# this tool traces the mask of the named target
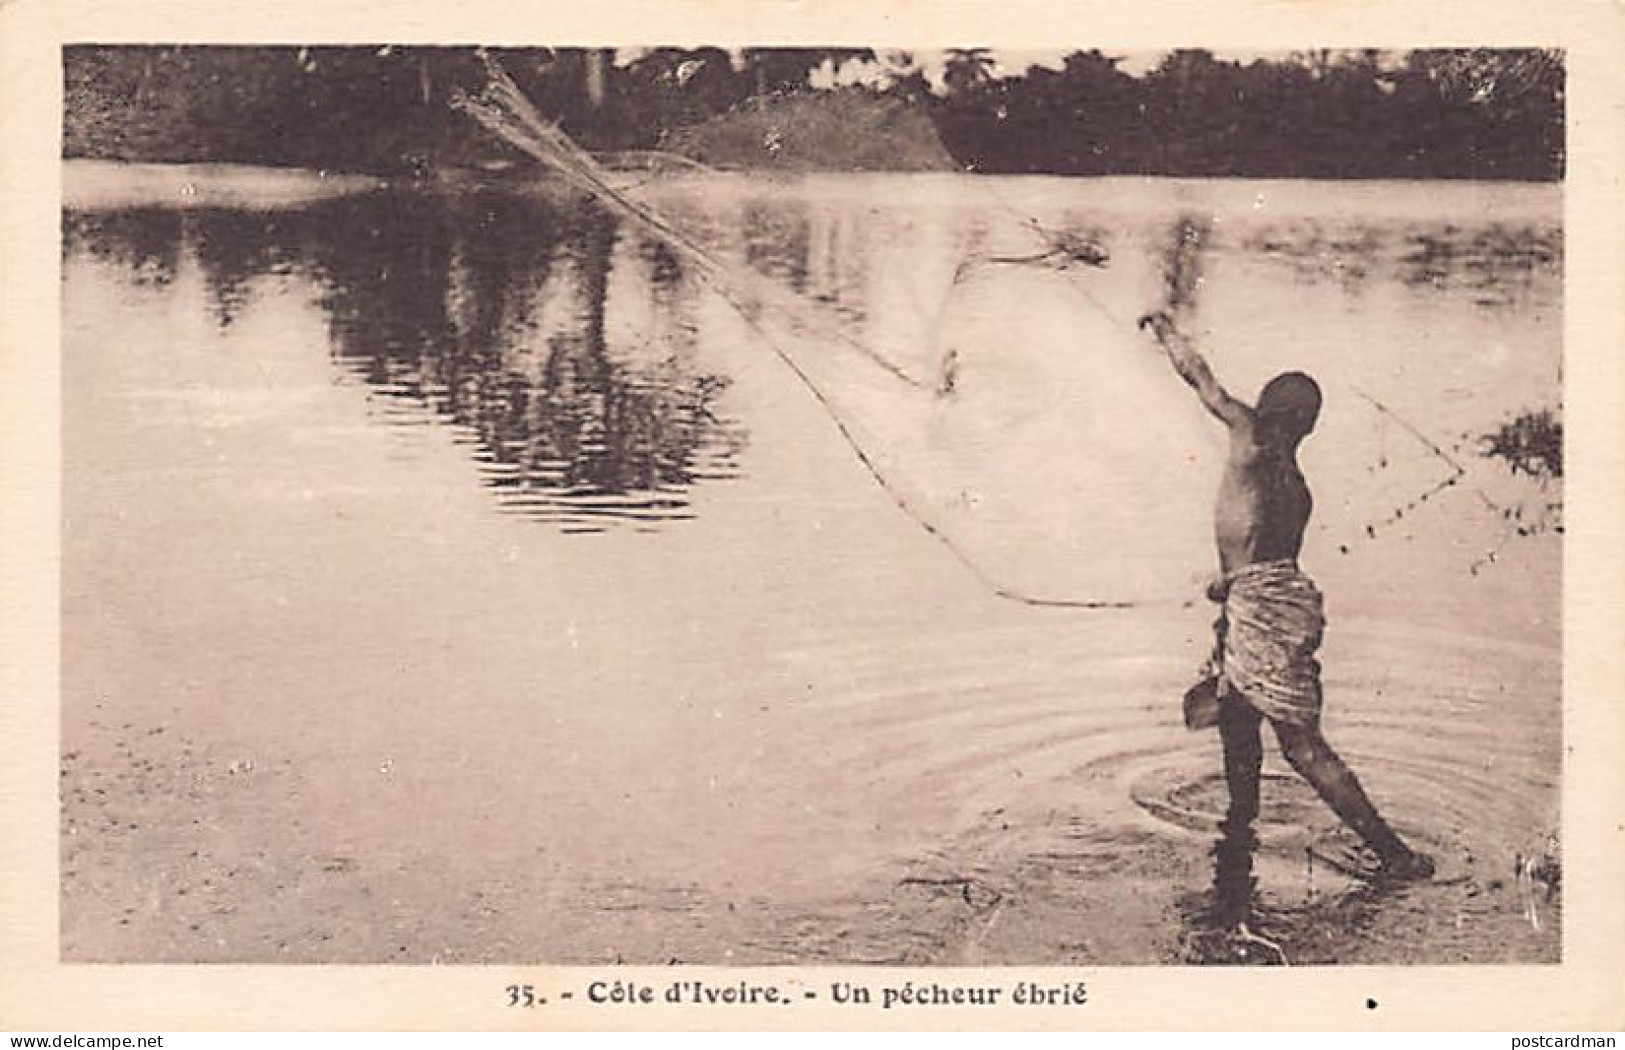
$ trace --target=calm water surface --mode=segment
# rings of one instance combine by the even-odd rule
[[[64,212],[68,287],[87,279],[124,287],[123,296],[207,316],[224,344],[245,311],[280,311],[292,325],[319,318],[337,382],[363,382],[384,426],[445,425],[480,465],[482,482],[503,507],[574,532],[690,519],[689,490],[738,478],[747,457],[749,409],[728,396],[732,378],[705,354],[703,290],[672,252],[579,199],[535,195],[378,193],[271,212],[137,208]],[[1024,223],[1098,243],[1118,259],[1111,272],[1078,278],[1121,312],[1157,305],[1147,279],[1178,216],[1204,221],[1207,332],[1253,345],[1287,339],[1308,367],[1340,369],[1343,352],[1378,359],[1388,374],[1429,369],[1457,386],[1414,383],[1428,428],[1458,448],[1511,420],[1515,409],[1555,408],[1558,400],[1560,252],[1556,191],[1541,187],[1179,183],[1026,179],[941,180],[811,179],[766,187],[720,177],[645,189],[716,250],[835,310],[855,338],[930,373],[945,345],[939,316],[977,270],[965,263],[1017,243]],[[1296,297],[1290,327],[1274,320],[1260,333],[1255,311],[1278,294]],[[1440,396],[1471,404],[1465,413],[1439,409]],[[1245,311],[1254,322],[1245,333],[1230,312]]]
[[[1173,892],[1200,889],[1208,831],[1222,800],[1215,741],[1182,733],[1175,700],[1204,646],[1208,609],[1187,602],[1144,616],[1039,612],[995,599],[877,489],[808,392],[747,324],[670,251],[581,200],[558,194],[382,192],[269,211],[68,207],[63,248],[66,397],[65,749],[113,748],[114,725],[165,727],[176,751],[142,759],[198,766],[186,791],[133,765],[114,775],[170,805],[159,825],[65,847],[65,953],[80,958],[269,959],[439,960],[654,961],[1165,961],[1179,954]],[[1125,327],[1163,297],[1161,263],[1181,216],[1205,226],[1195,329],[1239,392],[1290,366],[1310,368],[1328,390],[1327,418],[1304,457],[1320,498],[1306,556],[1334,601],[1327,655],[1329,734],[1401,826],[1442,854],[1456,881],[1396,903],[1342,902],[1385,933],[1362,949],[1300,936],[1293,950],[1342,960],[1552,958],[1555,930],[1490,882],[1557,828],[1561,481],[1540,458],[1495,458],[1490,437],[1520,418],[1561,420],[1561,194],[1556,187],[861,176],[772,182],[716,175],[642,187],[713,252],[801,296],[842,331],[929,385],[942,379],[944,346],[1000,333],[1044,352],[1068,325],[1032,318],[1081,286],[1099,323]],[[1284,913],[1320,915],[1294,859],[1331,820],[1288,776],[1269,780],[1264,875]],[[204,879],[185,855],[233,864],[261,900],[214,938],[193,896],[149,896],[155,879]],[[1188,584],[1206,570],[1204,490],[1171,547],[1148,520],[1145,541],[1098,554]],[[1031,223],[1103,246],[1109,267],[1034,272],[988,261],[1032,248]],[[1021,396],[964,401],[978,434],[1019,429]],[[130,934],[100,932],[98,902],[149,900]],[[1124,928],[1055,938],[1083,899]],[[1044,455],[1123,470],[1087,440],[1064,449],[1044,430]],[[872,434],[915,421],[903,395],[865,422]],[[235,793],[247,755],[272,794]],[[990,902],[1015,896],[1029,909],[990,923]],[[308,906],[281,920],[271,902],[297,889]],[[1207,426],[1146,413],[1145,428]]]

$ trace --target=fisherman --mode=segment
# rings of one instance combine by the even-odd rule
[[[1355,777],[1322,736],[1320,667],[1315,657],[1324,627],[1321,593],[1296,563],[1313,502],[1297,460],[1298,446],[1315,426],[1322,398],[1315,380],[1297,371],[1271,378],[1252,408],[1230,395],[1165,311],[1140,319],[1155,335],[1179,375],[1193,387],[1204,406],[1229,428],[1229,451],[1217,500],[1215,530],[1221,573],[1208,588],[1208,597],[1221,605],[1214,651],[1204,678],[1186,695],[1186,721],[1193,728],[1220,727],[1230,800],[1219,850],[1219,892],[1225,894],[1226,867],[1250,889],[1252,824],[1258,815],[1262,756],[1261,721],[1269,720],[1289,764],[1378,856],[1383,881],[1423,880],[1434,874],[1432,859],[1408,847],[1380,816]]]

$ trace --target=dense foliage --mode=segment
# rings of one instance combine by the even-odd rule
[[[831,90],[832,70],[867,69],[840,91],[884,97],[924,111],[958,164],[975,170],[1005,172],[1332,177],[1562,178],[1564,160],[1564,71],[1560,54],[1535,50],[1302,51],[1241,64],[1197,49],[1172,52],[1155,68],[1135,77],[1099,51],[1073,52],[1059,69],[1035,65],[1016,75],[1001,75],[991,53],[979,47],[949,51],[934,79],[907,53],[844,48],[759,48],[733,52],[704,47],[617,53],[607,49],[493,49],[539,106],[587,146],[598,150],[656,149],[674,131],[755,106],[757,98]],[[479,87],[484,69],[475,48],[368,47],[79,46],[65,51],[65,155],[148,160],[216,160],[389,172],[468,165],[501,157],[502,151],[446,104],[453,89]]]

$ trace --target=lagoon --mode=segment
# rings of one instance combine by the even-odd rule
[[[318,199],[175,208],[165,198],[65,201],[63,256],[64,461],[63,958],[79,962],[1173,963],[1189,960],[1191,898],[1204,887],[1211,822],[1223,800],[1216,740],[1181,728],[1177,701],[1206,645],[1204,490],[1164,493],[1170,512],[1110,552],[1131,574],[1048,557],[1075,536],[1035,537],[1007,521],[967,534],[984,566],[1065,589],[1147,587],[1136,608],[1041,610],[997,597],[876,485],[819,402],[728,303],[668,250],[566,192],[360,189]],[[1095,331],[1127,326],[1163,294],[1159,266],[1177,220],[1197,215],[1206,230],[1193,323],[1223,377],[1246,392],[1283,367],[1309,367],[1329,390],[1326,422],[1304,453],[1319,502],[1304,560],[1329,595],[1327,732],[1398,825],[1444,856],[1451,879],[1371,902],[1301,858],[1334,821],[1271,755],[1260,880],[1298,962],[1555,961],[1561,905],[1508,882],[1515,859],[1544,851],[1560,823],[1561,478],[1484,454],[1499,427],[1562,405],[1562,188],[1519,184],[1327,183],[894,175],[676,175],[634,186],[713,252],[812,305],[822,322],[919,376],[939,376],[945,344],[1024,346],[1026,372],[977,400],[973,360],[955,434],[1021,434],[1030,480],[1050,462],[1115,478],[1160,470],[1134,432],[1086,439],[1034,394],[1075,374],[1054,367],[1083,288]],[[921,442],[916,404],[837,362],[871,442]],[[1112,255],[1104,270],[965,267],[1031,245],[1035,229],[1094,239]],[[1029,500],[1033,521],[1064,521],[1080,497],[1059,484]],[[1206,420],[1157,410],[1143,425],[1200,437]]]

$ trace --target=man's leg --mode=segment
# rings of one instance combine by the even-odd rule
[[[1426,877],[1432,874],[1433,866],[1429,859],[1410,850],[1381,817],[1354,775],[1325,740],[1317,725],[1300,726],[1271,721],[1287,762],[1312,785],[1324,802],[1379,855],[1387,872],[1404,877]]]
[[[1225,773],[1229,794],[1229,806],[1224,826],[1226,830],[1239,832],[1250,828],[1259,813],[1261,768],[1262,764],[1261,717],[1254,708],[1238,697],[1228,696],[1221,700],[1219,725],[1224,754]]]
[[[1221,924],[1228,926],[1245,920],[1250,909],[1253,888],[1252,863],[1257,844],[1253,823],[1259,814],[1262,755],[1261,718],[1253,708],[1238,697],[1221,699],[1219,728],[1222,742],[1229,799],[1227,814],[1221,825],[1222,836],[1215,846],[1215,902]]]

